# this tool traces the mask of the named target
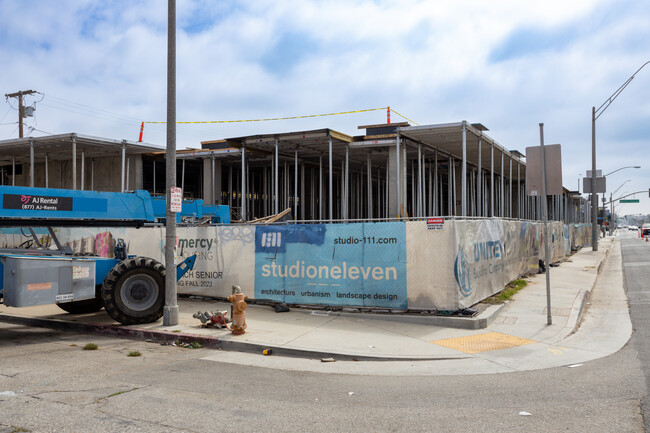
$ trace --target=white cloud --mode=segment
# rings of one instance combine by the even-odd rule
[[[650,6],[643,0],[621,2],[598,0],[530,2],[515,1],[357,1],[253,0],[245,2],[183,1],[177,2],[178,120],[224,120],[322,113],[390,105],[419,124],[464,120],[483,123],[491,129],[490,135],[506,147],[522,150],[539,142],[538,122],[545,122],[547,143],[562,142],[566,184],[590,167],[590,106],[600,104],[650,57],[650,31],[646,24]],[[37,129],[55,133],[74,131],[114,138],[136,138],[141,120],[165,120],[167,3],[155,0],[100,3],[88,1],[6,1],[0,2],[0,56],[3,60],[2,81],[5,93],[32,88],[47,95],[36,111]],[[650,66],[639,75],[597,123],[598,165],[606,171],[638,163],[649,167],[625,175],[634,177],[629,188],[644,189],[650,186],[650,163],[639,150],[648,146],[650,107]],[[328,127],[357,135],[356,125],[384,121],[384,111],[368,114],[260,124],[188,125],[178,126],[178,144],[197,147],[200,140],[267,132]],[[165,126],[146,125],[145,140],[163,145],[165,138]],[[116,113],[118,117],[61,103],[48,95]],[[0,124],[0,138],[9,138],[15,127]],[[642,209],[650,213],[650,202],[646,199]]]

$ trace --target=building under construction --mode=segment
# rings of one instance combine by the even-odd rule
[[[291,209],[292,219],[304,221],[351,221],[439,216],[452,217],[499,217],[519,219],[541,219],[541,198],[526,196],[526,165],[523,154],[515,150],[508,150],[486,134],[487,128],[481,124],[461,122],[410,127],[409,123],[397,123],[360,126],[363,135],[353,136],[327,129],[237,137],[201,142],[201,149],[178,150],[177,155],[177,185],[182,187],[185,198],[201,199],[210,204],[230,205],[233,220],[250,221]],[[3,184],[43,187],[112,191],[144,189],[155,195],[165,194],[165,151],[159,147],[125,140],[110,140],[76,134],[0,140],[0,176]],[[550,219],[571,222],[587,221],[590,205],[575,192],[563,189],[563,194],[549,197],[548,214]]]

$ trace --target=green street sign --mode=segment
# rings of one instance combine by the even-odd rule
[[[621,198],[620,203],[639,203],[639,199],[622,199]]]

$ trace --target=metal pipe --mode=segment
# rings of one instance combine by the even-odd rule
[[[505,211],[504,206],[505,208],[504,179],[505,172],[504,161],[504,153],[502,150],[501,155],[501,165],[500,188],[500,216],[503,217],[505,216]]]
[[[246,177],[245,154],[245,145],[243,145],[241,149],[241,157],[242,155],[241,162],[241,211],[242,221],[246,221],[247,210],[246,207]]]
[[[298,149],[296,148],[294,152],[294,220],[298,220]]]
[[[45,188],[49,188],[49,168],[48,153],[46,153],[45,156]]]
[[[400,164],[400,138],[399,127],[396,130],[396,177],[397,199],[397,214],[398,218],[401,217],[402,208],[401,197],[401,192],[400,171],[401,173]]]
[[[279,141],[277,137],[275,139],[275,169],[274,177],[275,175],[274,190],[274,212],[275,214],[279,213],[279,174],[278,143]]]
[[[84,180],[85,176],[85,152],[86,151],[82,150],[81,155],[81,180],[80,178],[81,184],[81,190],[83,191],[85,188],[85,184]]]
[[[185,164],[186,160],[184,158],[182,161],[182,168],[181,185],[181,189],[183,196],[185,193],[184,183],[185,175]]]
[[[415,181],[415,161],[411,161],[411,212],[408,211],[409,207],[407,203],[406,208],[406,213],[410,216],[416,216],[416,208],[417,204],[415,200],[415,188],[416,190]],[[408,184],[403,188],[407,189]],[[408,162],[406,165],[408,170]],[[408,199],[408,192],[406,196]]]
[[[522,214],[522,199],[521,188],[520,171],[521,165],[518,161],[517,164],[517,202],[518,206],[517,213],[517,218],[521,220]]]
[[[482,195],[482,170],[481,166],[482,150],[482,131],[481,134],[478,138],[478,148],[477,171],[477,185],[476,190],[477,212],[477,216],[483,216],[482,208],[483,206],[481,201]]]
[[[384,214],[386,218],[388,218],[390,214],[389,203],[389,161],[387,157],[386,164],[386,175],[384,188],[385,198],[385,205]]]
[[[540,138],[542,166],[542,178],[543,176],[542,184],[543,192],[542,196],[543,208],[544,235],[545,249],[546,286],[547,302],[547,325],[552,325],[550,281],[550,261],[548,237],[547,204],[546,166],[543,127],[543,123],[540,123]]]
[[[215,176],[215,160],[214,155],[211,155],[211,188],[210,186],[211,194],[211,204],[216,204],[216,196],[215,185],[216,181]]]
[[[433,192],[434,188],[433,183],[433,170],[431,167],[431,160],[429,160],[429,197],[428,195],[429,200],[428,200],[427,214],[432,215],[433,215],[433,207],[434,199]]]
[[[436,147],[434,154],[434,192],[433,190],[434,196],[434,205],[433,214],[437,216],[439,215],[439,206],[438,199],[440,191],[438,181],[439,183],[438,172],[438,150]]]
[[[348,219],[349,217],[350,190],[349,167],[349,147],[346,143],[345,152],[345,173],[343,195],[343,214],[344,219]]]
[[[305,221],[305,212],[306,208],[305,203],[305,166],[303,162],[300,167],[301,174],[300,197],[300,201],[301,219]]]
[[[75,190],[77,189],[77,177],[76,154],[76,135],[73,134],[72,137],[72,189]],[[31,140],[29,145],[33,147],[33,143]]]
[[[453,173],[452,171],[454,167],[454,160],[450,155],[449,159],[449,163],[447,173],[447,215],[451,216],[455,213],[452,210],[453,202],[454,198],[452,186]]]
[[[372,163],[371,152],[368,152],[367,157],[367,193],[368,197],[367,198],[368,212],[367,214],[369,218],[373,218],[373,200],[372,194],[373,190],[372,189]]]
[[[423,215],[422,208],[422,156],[421,143],[418,143],[418,183],[417,206],[417,216],[421,217]]]
[[[345,212],[345,189],[344,191],[345,185],[345,162],[343,159],[341,162],[341,169],[340,174],[341,172],[339,183],[340,188],[339,189],[339,194],[340,199],[338,200],[339,206],[338,212],[340,220],[345,218],[344,210]]]
[[[30,187],[34,187],[34,143],[33,139],[29,139],[30,147]]]
[[[509,163],[509,210],[508,208],[509,217],[513,217],[512,200],[512,191],[513,193],[512,184],[512,158],[510,158]]]
[[[495,216],[494,211],[494,143],[491,143],[491,147],[490,152],[491,152],[490,159],[491,157],[490,186],[490,217],[494,217]]]
[[[229,197],[228,200],[228,205],[231,209],[233,206],[234,191],[233,188],[233,166],[229,164],[228,190]],[[235,199],[235,203],[236,205],[236,201]]]
[[[464,120],[462,123],[462,150],[461,173],[461,216],[467,216],[467,152],[466,129],[466,123]]]
[[[126,157],[126,140],[123,140],[121,144],[121,192],[125,192],[125,167],[126,161],[125,163]],[[73,169],[73,175],[77,176],[76,175],[76,171],[75,173]],[[169,157],[169,154],[167,154],[167,157]]]
[[[268,203],[268,196],[269,198],[268,189],[268,172],[267,167],[264,166],[262,176],[262,206],[263,210],[262,215],[266,216],[269,214]]]
[[[333,221],[333,204],[334,206],[333,199],[333,175],[332,171],[333,171],[332,148],[332,139],[330,134],[329,139],[329,195],[329,219]]]

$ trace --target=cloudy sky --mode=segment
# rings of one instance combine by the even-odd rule
[[[487,134],[507,148],[525,152],[525,147],[539,145],[539,122],[545,123],[545,142],[563,144],[563,184],[574,191],[582,174],[591,167],[591,106],[598,107],[650,58],[650,4],[648,0],[495,1],[439,0],[325,0],[177,0],[177,121],[232,120],[319,114],[389,106],[419,125],[461,121],[484,123],[490,130]],[[110,138],[137,140],[141,121],[165,121],[166,113],[167,1],[0,0],[0,87],[3,94],[32,89],[41,93],[26,98],[26,105],[36,105],[35,117],[26,119],[25,134],[38,135],[73,132]],[[650,65],[646,66],[596,122],[598,166],[605,174],[624,166],[641,165],[641,169],[625,169],[608,177],[608,194],[623,184],[616,196],[650,188]],[[355,136],[359,125],[385,122],[385,110],[364,113],[286,121],[178,126],[178,147],[200,147],[200,140],[328,127]],[[11,99],[0,108],[0,139],[18,137],[16,99]],[[146,125],[143,141],[165,146],[165,125]],[[620,213],[650,213],[648,192],[636,195],[642,203],[620,205]]]

